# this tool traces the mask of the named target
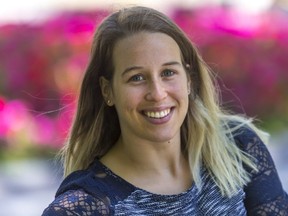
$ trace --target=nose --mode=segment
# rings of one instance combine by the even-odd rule
[[[152,80],[149,84],[148,92],[146,96],[146,99],[150,101],[156,101],[154,102],[160,101],[166,98],[167,96],[167,89],[166,89],[164,84],[159,80]]]

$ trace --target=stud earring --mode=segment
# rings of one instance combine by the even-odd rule
[[[108,99],[107,101],[107,105],[110,105],[111,104],[111,100]]]

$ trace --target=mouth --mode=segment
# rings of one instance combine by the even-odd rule
[[[145,116],[149,117],[150,118],[156,119],[160,119],[164,118],[170,114],[171,110],[171,108],[169,108],[164,110],[158,111],[145,111],[143,112]]]

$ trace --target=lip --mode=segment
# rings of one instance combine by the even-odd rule
[[[164,124],[169,121],[172,116],[174,109],[174,107],[153,107],[155,108],[147,109],[143,110],[141,113],[147,121],[148,121],[153,124]],[[144,113],[151,112],[159,112],[163,111],[163,112],[167,110],[170,110],[170,112],[165,116],[161,118],[162,117],[155,118],[147,116],[148,115]]]

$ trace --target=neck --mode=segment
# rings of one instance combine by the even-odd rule
[[[182,155],[181,149],[180,136],[169,141],[157,143],[150,142],[138,140],[132,144],[132,140],[120,138],[113,148],[101,159],[101,162],[111,169],[115,173],[129,182],[141,188],[154,192],[171,194],[184,191],[186,189],[191,186],[191,176],[188,162],[183,154]],[[159,182],[167,182],[160,187]]]
[[[154,170],[172,169],[177,167],[181,163],[183,159],[183,155],[181,149],[180,137],[174,138],[171,140],[163,142],[152,142],[137,140],[133,141],[128,139],[121,137],[116,144],[115,149],[119,154],[121,161],[137,166],[137,168],[146,169],[151,171]]]

